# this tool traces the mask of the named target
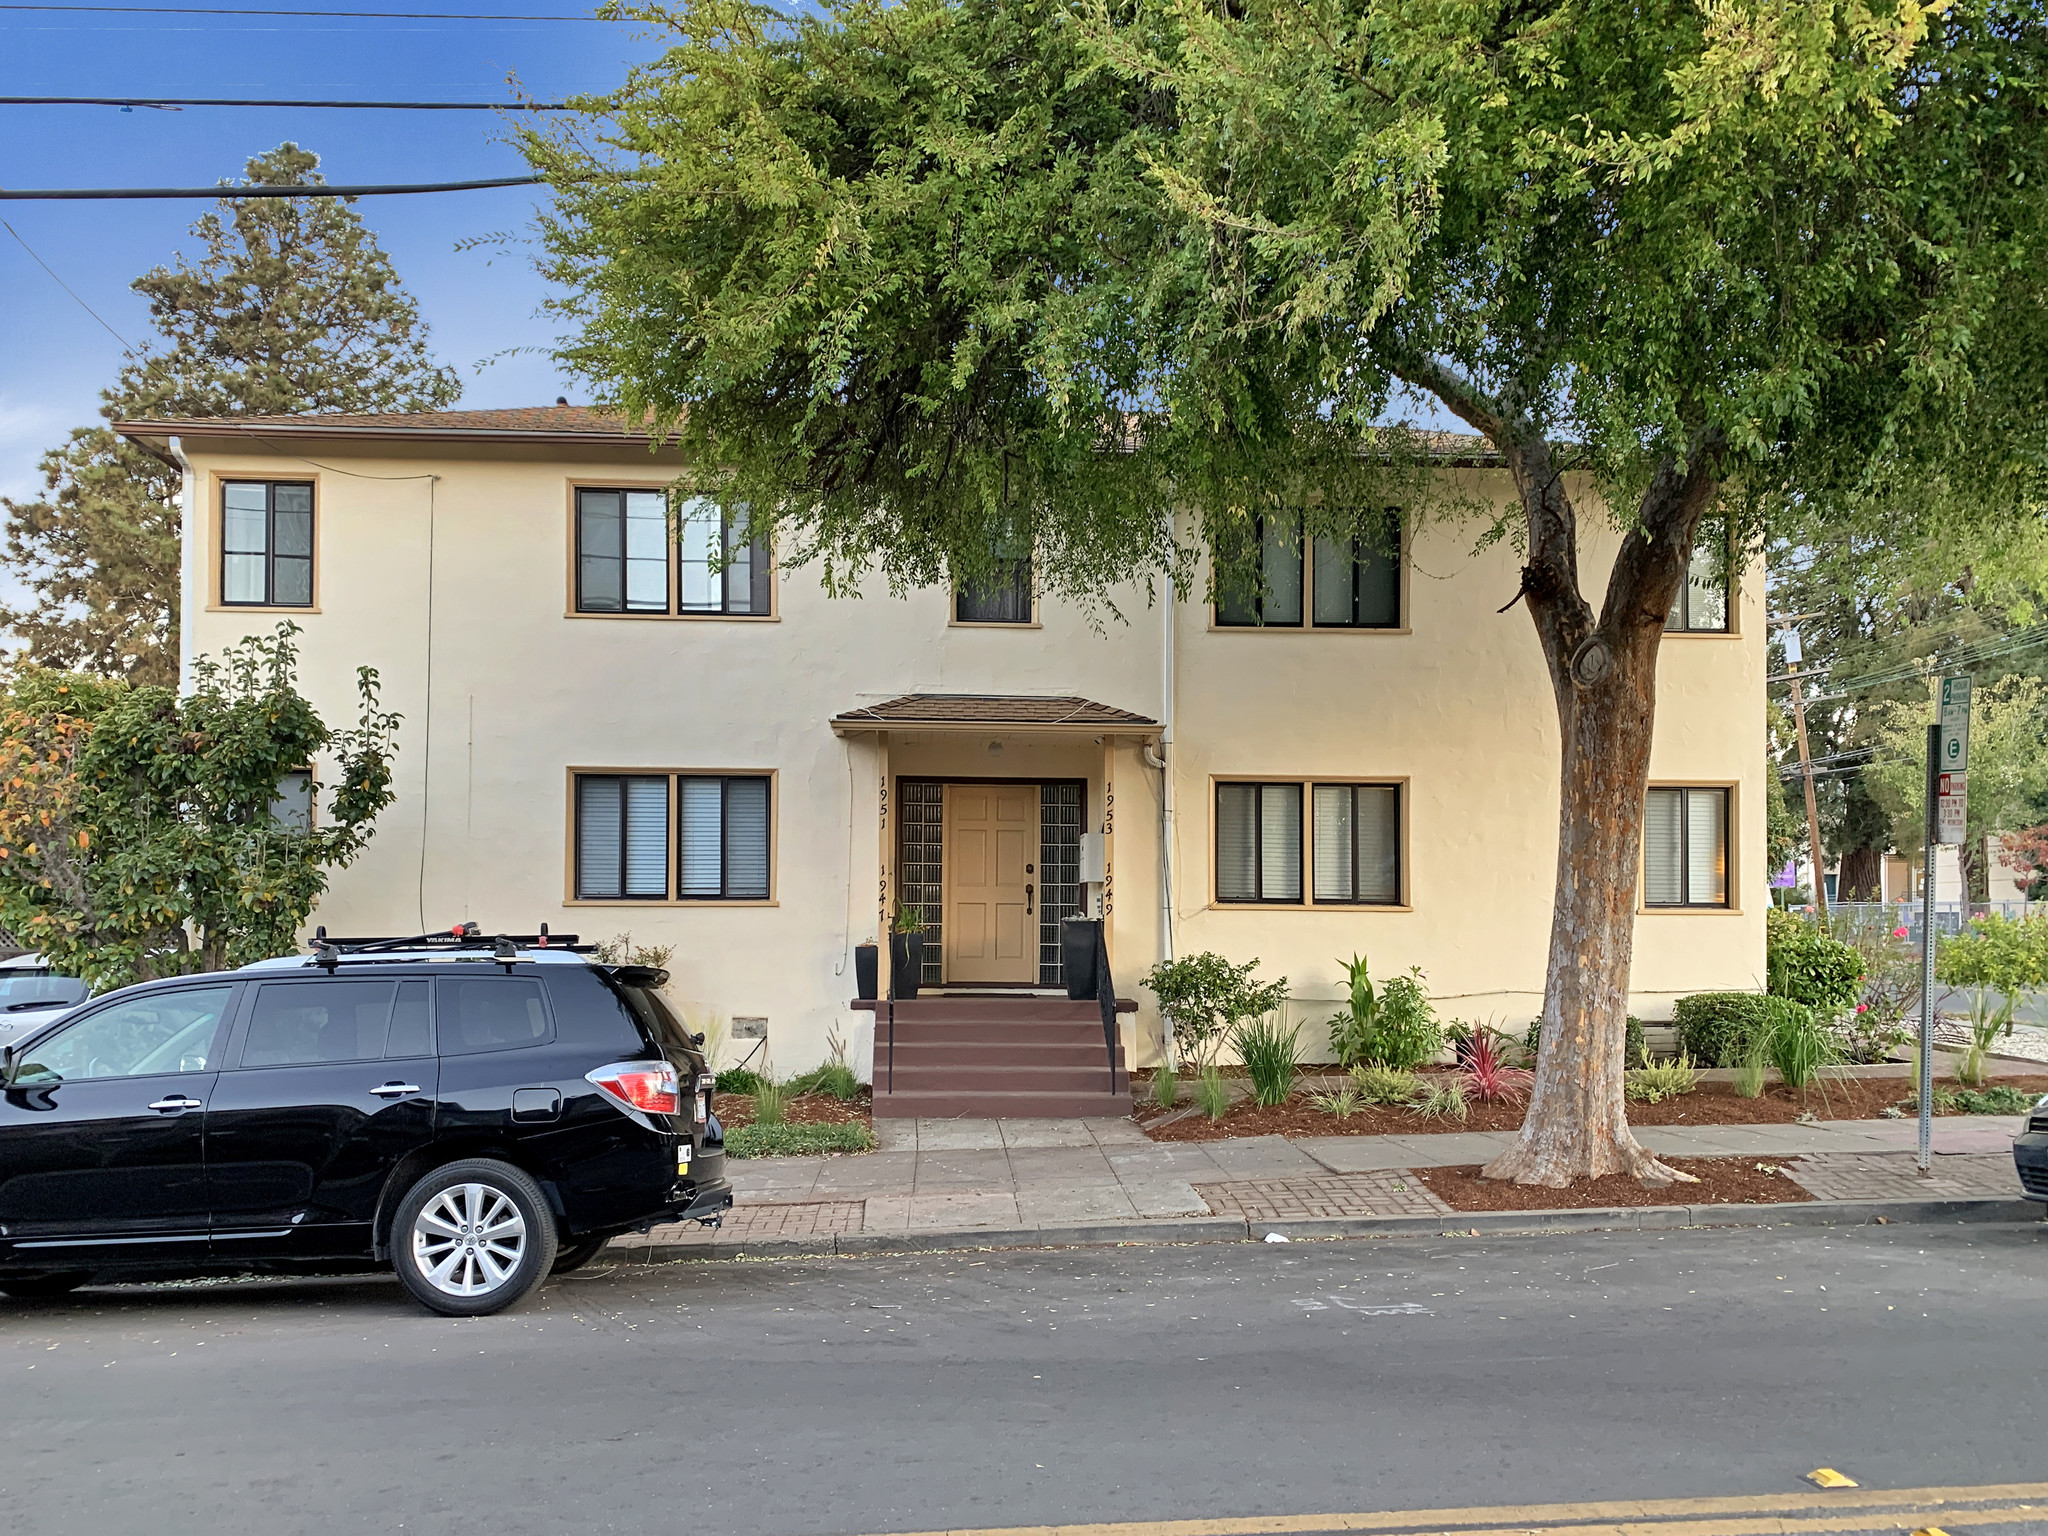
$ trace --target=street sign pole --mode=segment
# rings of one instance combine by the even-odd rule
[[[1938,768],[1943,727],[1938,723],[1928,726],[1926,776],[1926,804],[1922,904],[1923,971],[1919,1034],[1918,1111],[1918,1170],[1923,1176],[1931,1172],[1932,1066],[1935,948],[1936,840]]]

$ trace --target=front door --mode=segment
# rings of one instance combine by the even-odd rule
[[[1035,983],[1038,979],[1037,867],[1040,838],[1039,787],[1033,784],[950,784],[946,787],[943,866],[945,870],[945,979],[952,983]]]
[[[216,984],[151,992],[100,1007],[23,1052],[0,1105],[0,1256],[24,1265],[92,1267],[95,1263],[204,1260],[209,1213],[204,1164],[205,1111],[219,1072],[215,1057],[234,986]]]

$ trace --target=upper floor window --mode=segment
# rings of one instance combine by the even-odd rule
[[[575,776],[574,889],[578,900],[767,900],[770,895],[771,783],[767,775],[661,773],[657,774],[579,774]]]
[[[1676,596],[1665,627],[1667,631],[1728,632],[1733,565],[1725,522],[1719,518],[1703,520],[1697,530],[1686,579]]]
[[[586,613],[767,615],[771,610],[770,569],[766,537],[749,540],[739,519],[721,518],[715,508],[698,498],[681,504],[672,530],[667,491],[646,489],[579,487],[576,492],[575,610]]]
[[[1398,510],[1386,510],[1383,537],[1376,542],[1360,536],[1305,538],[1300,518],[1264,514],[1258,519],[1259,579],[1254,591],[1245,582],[1219,596],[1214,621],[1221,627],[1399,628],[1402,622],[1400,566],[1401,530]]]
[[[993,573],[980,581],[963,583],[956,592],[955,622],[963,624],[1030,624],[1034,622],[1033,560],[1027,555],[999,559]]]
[[[269,814],[277,825],[290,832],[305,833],[313,831],[315,798],[313,773],[309,768],[287,772],[279,781],[269,806]]]
[[[221,594],[222,605],[310,607],[313,601],[313,485],[307,482],[228,481],[223,482]]]
[[[1729,789],[1719,787],[1652,787],[1647,792],[1644,827],[1643,904],[1660,907],[1724,907],[1728,905],[1729,823]]]

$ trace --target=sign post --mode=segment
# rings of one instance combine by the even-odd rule
[[[1932,1067],[1935,967],[1936,848],[1966,842],[1966,777],[1972,678],[1961,674],[1940,680],[1937,720],[1928,727],[1926,775],[1926,825],[1922,906],[1923,972],[1919,1039],[1918,1108],[1918,1171],[1925,1176],[1931,1170]]]

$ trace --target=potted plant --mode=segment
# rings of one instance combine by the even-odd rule
[[[905,906],[898,909],[890,934],[892,963],[891,996],[897,999],[913,999],[917,997],[921,980],[924,943],[922,909],[916,906]]]
[[[855,946],[854,957],[858,999],[864,1001],[875,1001],[878,996],[878,944],[872,940]]]

